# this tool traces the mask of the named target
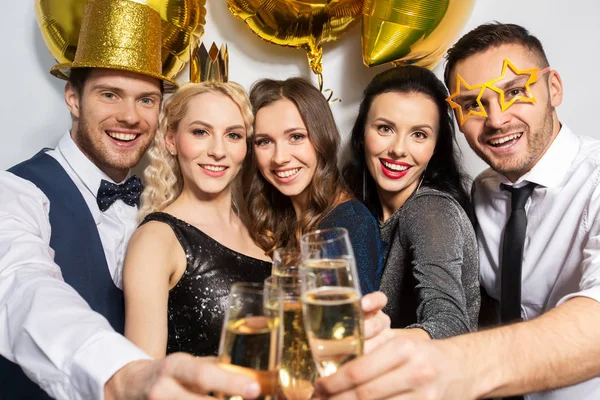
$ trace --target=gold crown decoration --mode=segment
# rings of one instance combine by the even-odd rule
[[[163,75],[162,71],[161,48],[161,19],[160,14],[149,6],[132,1],[124,0],[90,0],[84,8],[77,48],[73,62],[63,63],[54,66],[50,72],[55,76],[61,79],[67,79],[72,68],[104,68],[128,71],[160,79],[166,84],[166,89],[179,86],[177,82]]]
[[[190,82],[197,83],[203,81],[209,81],[228,82],[228,66],[229,62],[228,49],[226,44],[222,44],[220,48],[213,42],[208,52],[203,42],[196,49],[191,49],[190,76]]]

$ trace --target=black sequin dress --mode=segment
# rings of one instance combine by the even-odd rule
[[[231,285],[236,282],[262,282],[271,274],[271,263],[254,258],[237,252],[224,246],[197,228],[166,213],[156,212],[147,215],[141,225],[149,221],[158,221],[168,224],[173,230],[187,257],[186,269],[180,280],[169,292],[168,305],[168,331],[167,354],[175,352],[185,352],[197,356],[206,356],[217,355],[224,316]]]

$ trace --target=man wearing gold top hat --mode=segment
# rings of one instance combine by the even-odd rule
[[[154,398],[185,398],[193,392],[202,393],[213,391],[255,397],[259,390],[258,384],[249,378],[220,369],[214,359],[202,359],[183,354],[174,354],[160,361],[153,360],[123,337],[123,296],[120,288],[122,262],[127,242],[136,225],[137,207],[141,186],[137,178],[130,176],[130,169],[137,164],[155,135],[164,86],[177,84],[161,74],[160,15],[147,6],[127,0],[91,0],[86,4],[75,61],[53,67],[52,74],[66,80],[65,100],[72,117],[72,126],[55,149],[42,151],[30,159],[0,174],[0,337],[0,365],[0,399],[37,399],[46,397],[79,399]]]

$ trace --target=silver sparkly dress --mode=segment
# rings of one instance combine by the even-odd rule
[[[169,214],[157,212],[148,215],[141,224],[151,221],[158,221],[168,224],[173,230],[187,257],[186,269],[181,279],[169,292],[168,305],[168,331],[167,354],[175,352],[185,352],[197,356],[212,356],[217,354],[225,311],[231,286],[234,282],[262,282],[271,274],[271,263],[253,258],[237,252],[224,246],[197,228]]]

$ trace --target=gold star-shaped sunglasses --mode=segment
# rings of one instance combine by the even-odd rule
[[[524,103],[535,103],[536,100],[531,91],[530,86],[536,82],[551,69],[549,66],[539,71],[539,68],[535,68],[523,70],[516,68],[509,59],[504,59],[501,74],[499,77],[478,85],[470,86],[457,72],[456,89],[446,100],[452,108],[457,110],[459,123],[461,126],[472,116],[479,116],[487,118],[488,114],[482,101],[483,94],[486,88],[498,93],[498,99],[502,113],[516,102]],[[506,81],[505,80],[509,68],[514,73],[515,77]],[[466,93],[461,93],[464,87]],[[477,90],[479,92],[470,92]]]

